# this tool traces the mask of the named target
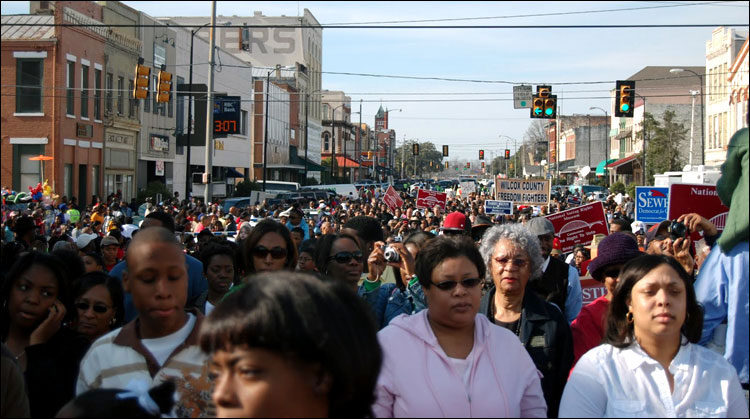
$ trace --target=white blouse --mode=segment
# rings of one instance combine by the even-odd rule
[[[653,359],[637,343],[621,350],[606,343],[589,351],[579,360],[571,374],[564,390],[559,411],[560,417],[748,417],[748,408],[736,371],[723,357],[703,347],[689,343],[681,346],[677,354],[670,364],[669,371],[674,377],[674,392],[670,391],[669,381],[663,367]]]

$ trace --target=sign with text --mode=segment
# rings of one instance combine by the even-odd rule
[[[598,298],[604,296],[607,292],[606,288],[603,283],[596,280],[592,278],[587,276],[580,279],[581,284],[582,294],[582,302],[584,306],[589,304]]]
[[[532,94],[532,85],[520,85],[513,87],[514,109],[531,108]]]
[[[471,193],[475,193],[476,191],[476,183],[473,181],[461,181],[460,183],[461,193],[463,197],[467,196]]]
[[[513,204],[511,201],[507,201],[485,200],[485,213],[489,215],[513,215]]]
[[[403,201],[395,189],[390,184],[387,190],[383,197],[383,201],[394,214],[397,208],[403,208]]]
[[[656,224],[668,218],[668,205],[669,187],[636,186],[635,215],[635,220],[648,224]]]
[[[669,186],[668,215],[667,219],[673,220],[684,214],[692,213],[696,213],[702,216],[714,224],[719,231],[723,231],[728,213],[729,209],[721,203],[717,193],[715,185],[695,184],[673,184]],[[695,234],[691,237],[695,240],[700,240],[700,234]]]
[[[445,193],[421,189],[418,189],[416,205],[418,209],[432,209],[435,205],[439,205],[444,212],[446,208],[447,193]]]
[[[517,205],[548,205],[549,201],[550,186],[550,182],[546,180],[534,180],[512,179],[502,180],[497,178],[496,183],[496,200],[510,201]]]
[[[214,125],[214,136],[225,136],[228,134],[241,134],[241,96],[221,96],[215,99],[213,115]]]
[[[597,234],[601,234],[608,235],[608,228],[603,203],[600,201],[564,211],[547,216],[546,218],[551,221],[555,229],[556,235],[559,239],[562,247],[561,251],[564,253],[571,252],[576,244],[590,244],[593,238]]]

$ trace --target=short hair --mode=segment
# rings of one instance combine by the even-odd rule
[[[627,321],[626,316],[629,310],[628,305],[634,285],[651,271],[662,265],[668,265],[676,271],[684,283],[686,291],[686,318],[681,330],[689,343],[698,343],[701,337],[703,322],[703,308],[697,301],[695,292],[690,275],[685,271],[681,264],[671,257],[663,255],[653,255],[645,254],[628,262],[621,270],[616,288],[606,316],[606,329],[604,337],[604,342],[619,348],[624,348],[635,342],[633,324]]]
[[[488,229],[483,236],[481,245],[479,249],[488,267],[486,281],[492,283],[492,259],[495,247],[501,239],[506,239],[510,241],[517,247],[523,250],[528,254],[530,261],[531,280],[542,276],[542,264],[545,262],[541,255],[541,246],[538,237],[529,231],[523,224],[517,223],[496,225]]]
[[[374,394],[383,354],[376,338],[376,327],[368,305],[345,284],[334,281],[323,282],[308,274],[285,272],[266,272],[254,276],[243,288],[225,298],[203,322],[199,339],[202,350],[207,353],[239,347],[263,349],[277,353],[288,360],[306,365],[320,365],[324,371],[332,377],[332,385],[328,397],[329,417],[363,417],[372,416],[371,406],[375,400]]]
[[[2,311],[0,325],[0,336],[3,340],[7,337],[9,326],[9,319],[8,304],[11,290],[15,281],[24,273],[34,266],[41,266],[49,270],[57,280],[58,290],[58,295],[57,299],[68,309],[64,321],[69,320],[71,315],[70,284],[68,273],[59,257],[53,255],[34,251],[21,253],[8,272],[0,289],[0,304]]]
[[[183,249],[182,245],[174,234],[174,231],[171,231],[166,228],[154,226],[146,229],[141,229],[139,234],[132,239],[128,247],[126,254],[126,270],[129,270],[134,259],[130,254],[143,243],[147,242],[152,243],[163,243],[172,244],[182,251]]]
[[[434,269],[446,259],[452,259],[460,257],[466,257],[476,266],[480,279],[484,277],[486,272],[486,267],[481,254],[473,241],[467,236],[461,235],[459,236],[440,236],[433,240],[428,241],[420,251],[416,263],[416,273],[419,283],[425,288],[429,288],[432,284],[432,274]]]
[[[63,249],[56,249],[51,254],[58,257],[60,261],[65,267],[67,275],[70,281],[73,281],[85,273],[86,269],[82,258],[77,250]]]
[[[615,224],[619,226],[620,226],[620,231],[623,232],[632,232],[631,224],[626,220],[625,219],[621,219],[617,218],[619,219],[612,219],[609,224]]]
[[[329,257],[330,252],[335,242],[341,239],[347,239],[353,241],[359,248],[361,245],[359,239],[351,234],[343,233],[339,233],[335,234],[323,235],[319,240],[315,249],[314,259],[316,267],[321,275],[327,275],[327,269],[330,262]]]
[[[110,331],[123,325],[125,316],[124,299],[124,292],[123,287],[119,279],[108,275],[106,272],[100,271],[96,272],[90,272],[83,275],[74,282],[72,296],[73,300],[80,297],[94,287],[102,284],[108,291],[115,311],[114,323],[110,327]]]
[[[230,246],[225,244],[212,241],[201,250],[200,257],[203,267],[203,274],[207,273],[209,264],[214,256],[221,255],[227,255],[232,261],[233,268],[236,272],[235,250]]]
[[[379,221],[375,218],[367,216],[355,216],[350,219],[344,224],[343,228],[350,228],[356,231],[358,236],[367,243],[379,241],[384,241],[384,235]]]
[[[58,414],[62,417],[116,417],[139,418],[161,418],[160,412],[167,415],[174,407],[176,385],[173,380],[168,380],[150,389],[147,394],[155,403],[159,413],[148,411],[140,401],[138,395],[129,389],[108,389],[100,388],[87,391],[66,404]]]
[[[102,258],[101,255],[95,252],[89,252],[84,255],[93,258],[97,263],[99,265],[103,268],[105,266]],[[82,256],[81,259],[83,258]]]
[[[158,210],[150,213],[144,218],[149,219],[154,219],[161,222],[162,226],[168,230],[173,233],[175,232],[175,222],[173,217],[165,212],[161,211],[162,210]]]
[[[297,252],[296,247],[286,226],[272,219],[264,219],[255,226],[244,241],[242,247],[242,258],[240,264],[246,274],[255,274],[255,269],[253,259],[253,250],[264,236],[269,233],[275,233],[280,235],[285,242],[287,250],[287,259],[284,266],[288,269],[294,269],[297,261]]]
[[[404,245],[408,244],[412,244],[416,245],[420,249],[429,241],[437,237],[433,234],[422,231],[418,231],[409,235],[403,242]]]

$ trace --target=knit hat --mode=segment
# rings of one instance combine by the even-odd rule
[[[603,281],[603,275],[605,268],[612,265],[623,264],[643,254],[639,249],[636,241],[631,235],[624,233],[615,233],[608,236],[601,241],[597,248],[597,257],[592,260],[588,266],[588,269],[594,279],[599,281]]]
[[[544,217],[535,217],[526,222],[526,227],[533,235],[538,236],[546,235],[550,234],[554,235],[555,231],[554,227],[551,221]]]

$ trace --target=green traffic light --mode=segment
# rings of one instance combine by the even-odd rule
[[[541,108],[536,108],[535,107],[534,112],[537,115],[541,115],[542,113],[542,112]]]
[[[628,103],[621,105],[621,111],[624,112],[628,112],[630,108]]]
[[[553,109],[551,108],[549,108],[545,110],[546,115],[548,115],[548,116],[553,114]]]

